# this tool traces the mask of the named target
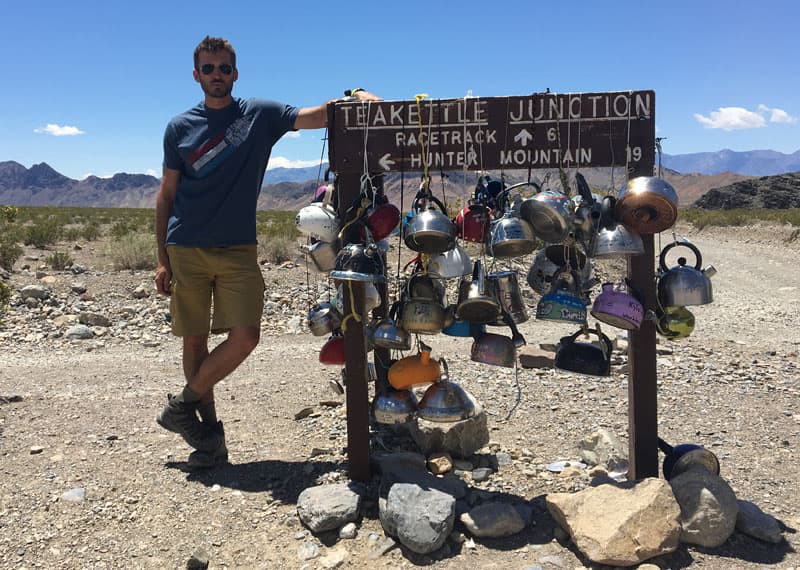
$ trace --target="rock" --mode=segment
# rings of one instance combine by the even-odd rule
[[[475,416],[456,422],[432,422],[418,418],[408,423],[410,434],[423,453],[428,454],[439,451],[448,452],[451,456],[461,458],[469,457],[489,442],[489,434],[487,424],[487,414],[477,402]]]
[[[297,502],[297,509],[300,519],[312,532],[317,533],[337,529],[347,523],[357,520],[361,500],[362,488],[358,485],[351,482],[331,485],[324,485],[305,489],[299,496]]]
[[[420,453],[412,452],[402,452],[397,452],[382,454],[376,454],[375,458],[378,463],[379,470],[383,476],[390,476],[396,472],[405,472],[410,470],[414,470],[424,472],[426,469],[426,457]]]
[[[82,324],[78,324],[71,327],[66,331],[65,336],[68,339],[90,339],[94,337],[94,333],[91,328],[87,326]]]
[[[435,475],[439,475],[450,471],[453,467],[452,458],[447,452],[439,452],[430,456],[427,461],[428,469]]]
[[[67,314],[69,315],[61,315],[53,319],[53,323],[57,326],[72,325],[78,323],[78,315]]]
[[[510,536],[523,530],[526,525],[520,514],[514,506],[504,503],[487,503],[474,508],[460,517],[462,523],[473,536],[481,538],[496,538]]]
[[[298,546],[297,553],[298,559],[305,561],[313,559],[319,557],[321,552],[318,544],[312,541],[306,541]]]
[[[736,530],[762,541],[777,544],[783,540],[780,526],[775,518],[765,513],[756,505],[750,501],[742,500],[738,500],[739,509],[736,521]]]
[[[35,298],[40,300],[49,298],[51,293],[49,288],[45,286],[41,285],[30,285],[23,287],[20,291],[21,298],[24,300],[28,298]]]
[[[395,540],[390,537],[385,537],[383,540],[373,546],[370,550],[368,554],[368,559],[376,559],[382,556],[392,549],[397,544]]]
[[[147,288],[142,285],[138,285],[132,292],[133,297],[137,299],[142,299],[146,298],[150,296],[150,292]]]
[[[547,509],[559,525],[568,532],[578,549],[588,558],[597,563],[618,566],[631,566],[653,557],[673,552],[678,547],[681,530],[679,519],[680,509],[668,483],[660,479],[650,478],[639,481],[590,487],[577,493],[563,493],[547,494],[546,499]]]
[[[477,482],[481,482],[486,480],[490,477],[493,472],[492,468],[485,467],[481,467],[473,470],[471,474],[473,481]]]
[[[620,441],[614,433],[601,427],[579,443],[579,457],[588,465],[596,466],[597,465],[605,467],[609,471],[627,471],[628,467],[627,452],[627,446]]]
[[[352,539],[356,538],[357,534],[357,527],[355,523],[351,522],[341,527],[339,531],[339,539]]]
[[[68,502],[79,503],[84,501],[86,493],[84,488],[80,487],[76,487],[62,494],[61,500]]]
[[[79,322],[85,325],[101,327],[109,327],[111,324],[110,320],[106,317],[97,313],[89,312],[83,312],[79,313]]]
[[[208,568],[209,564],[209,557],[207,553],[202,549],[198,549],[194,551],[190,558],[187,561],[187,570],[204,570]]]
[[[325,555],[318,559],[318,563],[322,568],[329,569],[333,569],[338,567],[343,564],[348,555],[347,551],[343,548],[337,548],[332,550]]]
[[[53,285],[58,282],[58,278],[54,276],[50,275],[45,275],[45,276],[39,279],[42,284],[47,285]]]
[[[44,451],[44,447],[42,446],[36,445],[30,447],[30,453],[31,455],[40,454]]]
[[[495,455],[495,460],[498,467],[503,467],[511,465],[513,462],[512,456],[508,453],[504,452],[496,452]]]
[[[728,484],[720,477],[702,469],[693,469],[673,477],[669,483],[680,507],[682,530],[680,540],[685,543],[695,544],[709,548],[714,548],[724,543],[734,531],[736,525],[739,506],[735,494]]]
[[[528,345],[518,349],[519,360],[521,367],[526,369],[541,368],[553,368],[555,360],[555,352],[544,350]]]
[[[384,500],[393,484],[401,483],[414,484],[426,489],[434,489],[450,495],[457,499],[465,497],[467,493],[467,485],[465,481],[451,473],[438,477],[428,472],[423,468],[419,469],[415,466],[405,469],[396,464],[391,471],[383,471],[380,484],[380,500]]]
[[[314,407],[306,407],[295,413],[294,418],[296,420],[301,420],[306,418],[311,415],[314,411]]]
[[[379,500],[379,514],[382,525],[387,534],[397,537],[402,544],[416,553],[425,554],[438,550],[442,546],[453,529],[455,510],[455,497],[434,489],[427,489],[415,484],[399,483],[391,486],[386,499]]]

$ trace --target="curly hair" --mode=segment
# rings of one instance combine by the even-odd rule
[[[194,51],[194,65],[195,69],[199,69],[199,55],[201,51],[204,51],[214,53],[221,51],[227,51],[231,56],[231,62],[234,68],[236,68],[236,55],[233,47],[227,39],[215,37],[207,36],[197,45]]]

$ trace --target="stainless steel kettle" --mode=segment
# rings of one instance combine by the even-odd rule
[[[658,281],[658,300],[662,307],[703,305],[713,302],[712,286],[710,277],[716,273],[713,265],[701,270],[702,258],[699,248],[687,241],[676,241],[669,244],[662,249],[659,260],[661,272]],[[673,248],[682,246],[690,249],[695,255],[695,267],[688,266],[686,258],[682,257],[678,258],[678,265],[668,270],[666,264],[666,255]]]
[[[455,315],[457,319],[475,324],[484,324],[494,322],[500,313],[500,305],[495,297],[490,294],[486,286],[483,268],[480,260],[475,260],[471,282],[465,279],[460,283],[458,304]]]
[[[427,388],[417,407],[417,414],[420,419],[436,422],[455,422],[467,419],[474,415],[476,406],[472,398],[465,389],[449,380],[449,373],[446,361],[440,358],[442,370],[437,381]]]
[[[508,313],[516,324],[520,324],[527,321],[529,317],[519,285],[516,271],[501,271],[490,273],[486,278],[487,283],[494,296],[498,302],[502,311]],[[500,314],[494,324],[503,325],[505,322]]]
[[[457,234],[457,228],[447,215],[445,206],[431,194],[421,190],[415,199],[412,208],[413,215],[405,224],[403,228],[403,236],[404,242],[411,250],[434,255],[450,250],[455,246]],[[430,205],[438,206],[438,211]]]

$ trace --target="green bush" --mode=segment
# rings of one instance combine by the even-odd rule
[[[73,265],[75,260],[66,252],[54,252],[50,255],[46,259],[47,264],[52,268],[56,270],[63,270]]]
[[[697,208],[691,208],[680,211],[679,219],[690,223],[700,230],[706,227],[722,226],[727,227],[733,226],[735,227],[747,225],[759,222],[770,222],[784,224],[789,224],[795,227],[800,227],[800,209],[741,209],[719,210],[705,210]]]
[[[0,209],[0,267],[10,271],[13,265],[22,254],[23,250],[19,244],[21,237],[21,233],[17,222],[18,208],[11,206],[2,206]]]
[[[295,240],[280,236],[274,237],[260,237],[258,246],[259,258],[264,259],[272,263],[279,263],[285,261],[291,260],[295,254]]]
[[[152,234],[136,233],[130,233],[114,239],[107,244],[105,252],[112,262],[115,269],[155,269],[157,258],[156,240]]]
[[[6,310],[10,299],[12,294],[11,288],[0,277],[0,324],[2,324],[2,317]]]
[[[45,218],[41,218],[34,220],[33,225],[25,226],[23,241],[25,245],[32,245],[37,248],[42,249],[48,245],[55,244],[61,237],[63,233],[63,227],[61,221],[54,216],[48,216]]]
[[[81,236],[81,227],[68,227],[63,230],[63,240],[73,242],[78,240]]]
[[[90,221],[85,223],[81,229],[81,237],[85,240],[90,241],[94,241],[98,239],[101,234],[100,224],[94,221]]]

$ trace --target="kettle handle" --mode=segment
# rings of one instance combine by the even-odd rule
[[[673,247],[680,246],[686,247],[692,250],[695,256],[696,260],[694,267],[696,270],[700,271],[702,267],[702,257],[698,248],[693,244],[688,241],[684,240],[682,241],[674,241],[663,248],[660,254],[659,263],[661,270],[664,272],[668,271],[666,264],[666,255]],[[680,258],[678,263],[682,266],[685,265],[685,259]],[[684,263],[680,263],[682,259]]]
[[[586,180],[583,175],[579,171],[575,175],[576,184],[579,194],[586,206],[590,206],[594,205],[595,201],[594,197],[592,195],[591,190]]]
[[[443,358],[439,358],[440,370],[439,382],[445,382],[449,381],[449,369],[446,360]]]
[[[502,317],[504,321],[509,327],[512,333],[512,341],[515,347],[520,348],[526,345],[527,343],[525,339],[518,329],[513,319],[510,314],[504,308],[502,311]]]

